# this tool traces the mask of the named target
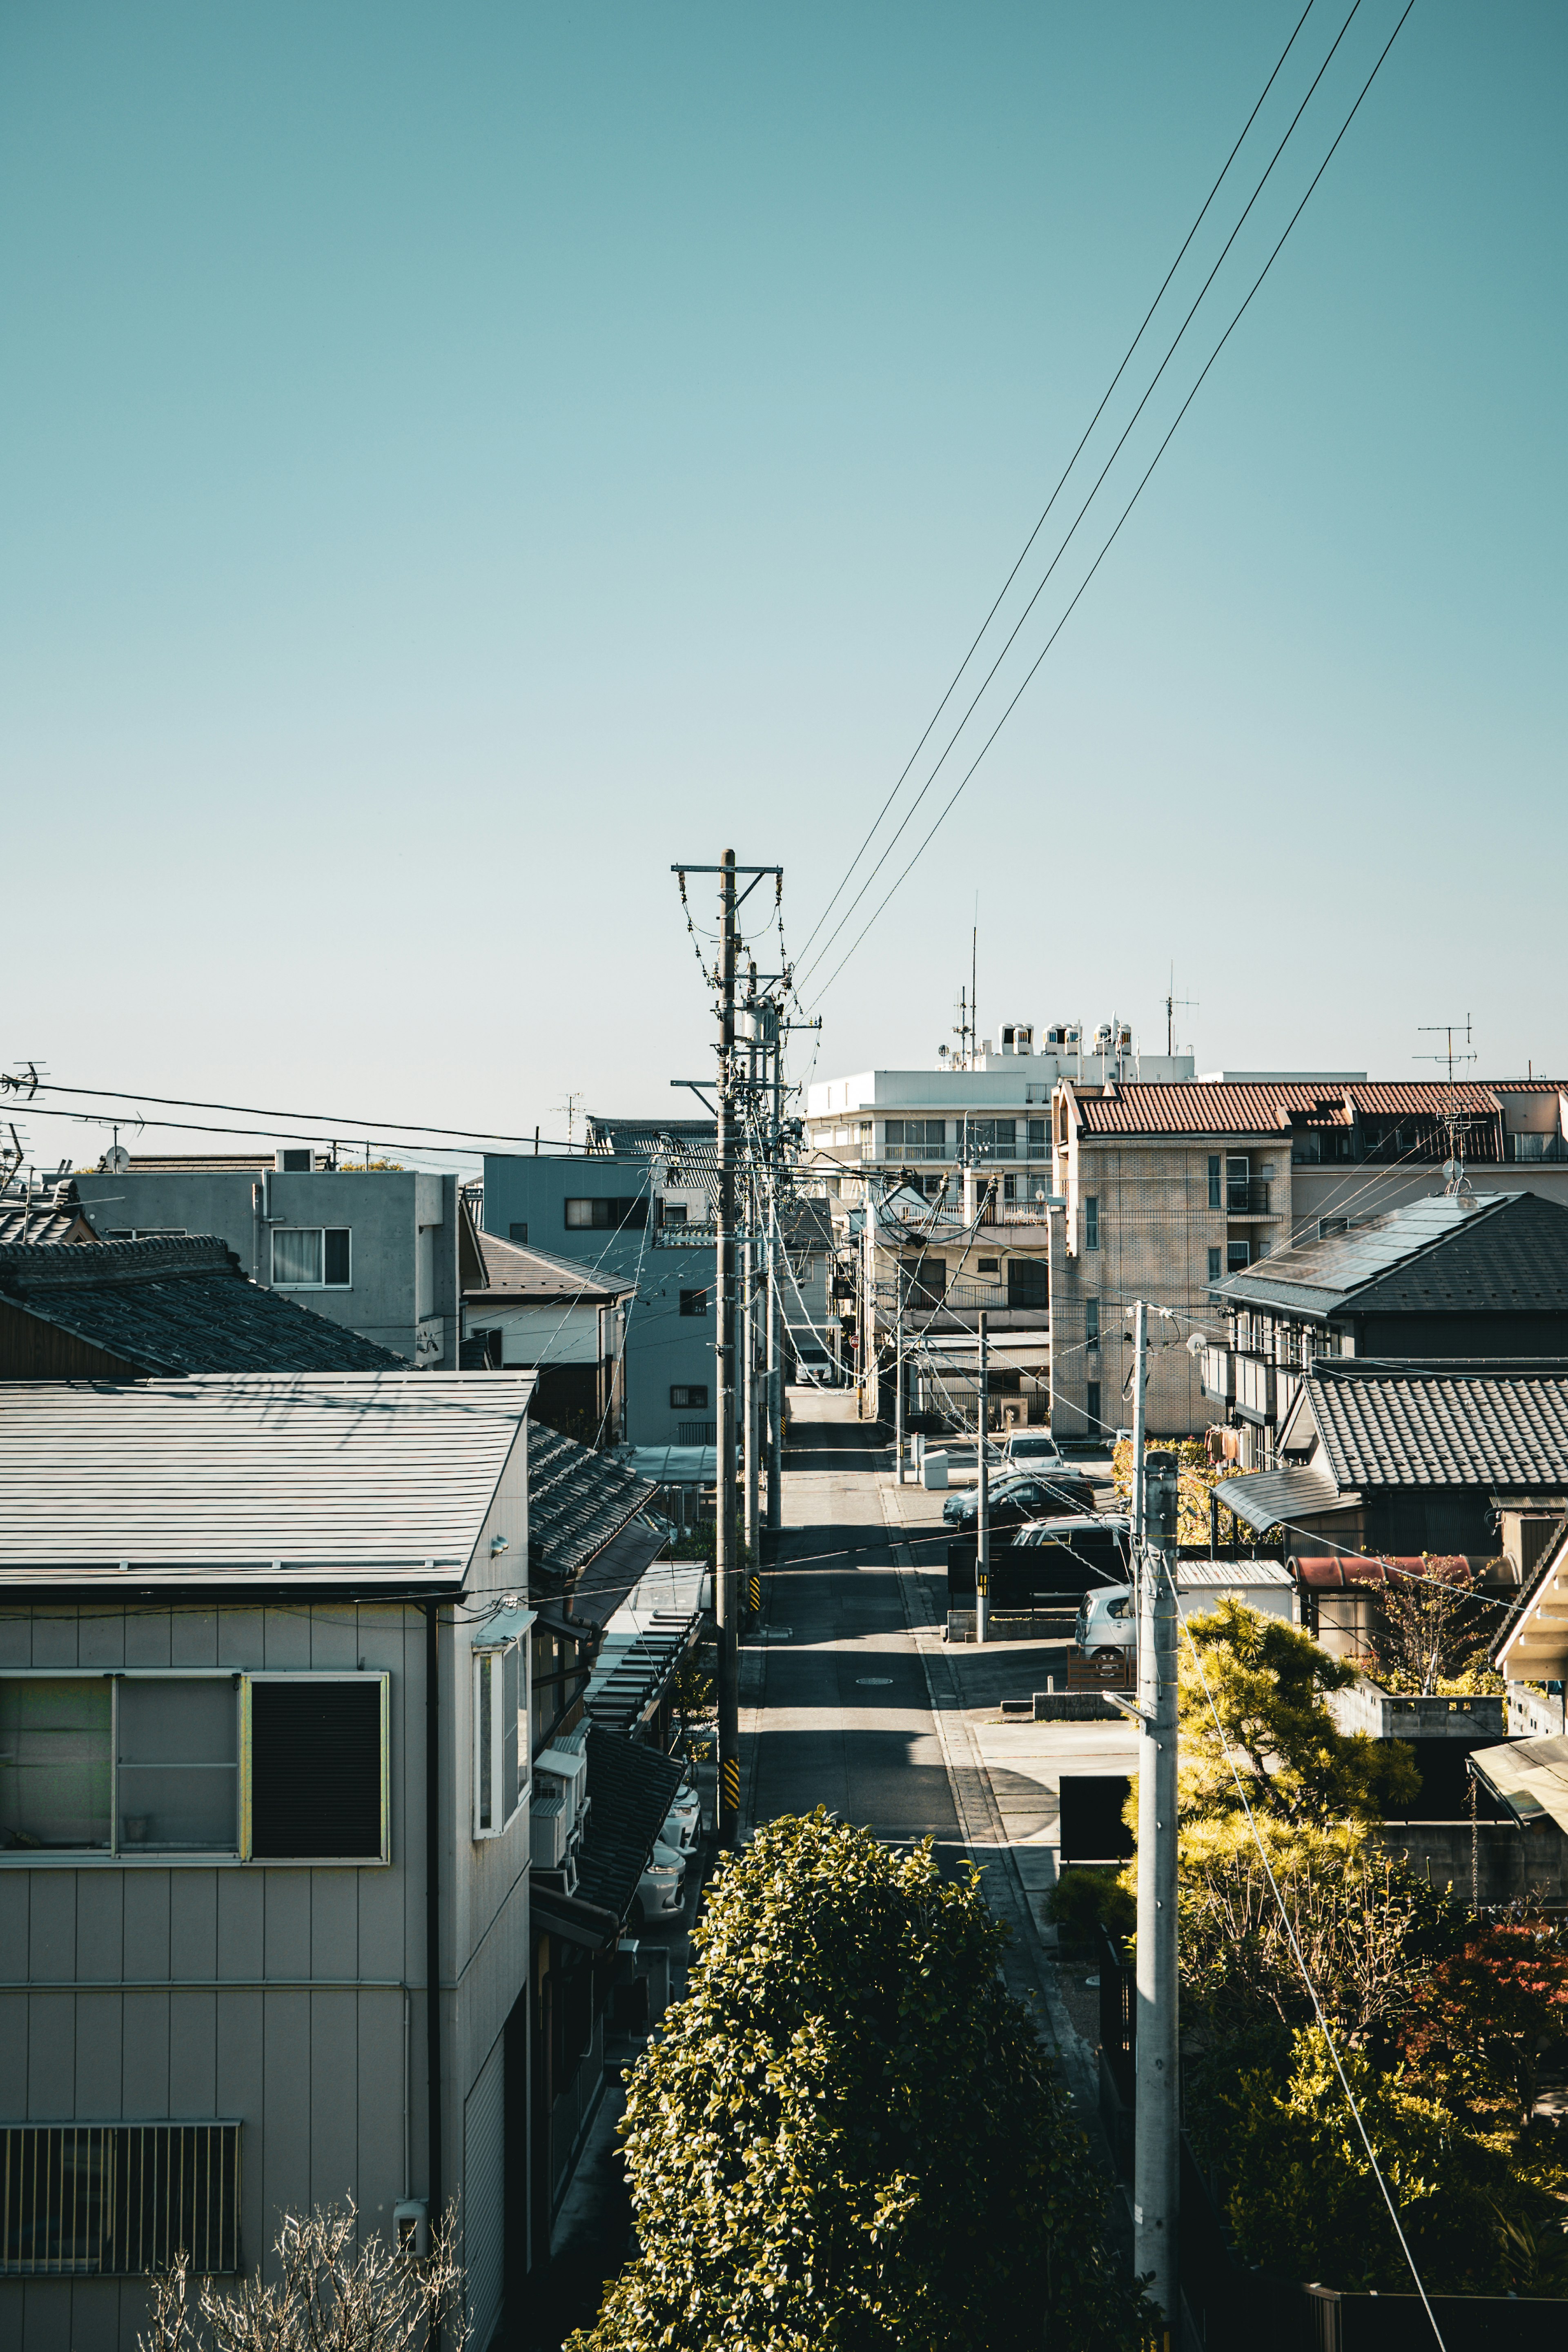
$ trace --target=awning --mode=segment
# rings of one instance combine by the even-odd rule
[[[1219,1483],[1213,1491],[1220,1504],[1260,1535],[1277,1524],[1297,1526],[1301,1520],[1360,1507],[1360,1494],[1342,1494],[1331,1477],[1317,1470],[1299,1468],[1239,1475]]]
[[[584,1948],[601,1950],[615,1945],[620,1934],[620,1920],[615,1914],[582,1898],[566,1895],[542,1885],[534,1878],[530,1891],[530,1912],[532,1926]]]
[[[1568,1831],[1568,1738],[1559,1736],[1527,1739],[1471,1750],[1468,1761],[1478,1780],[1522,1828],[1548,1818]]]
[[[639,1516],[624,1528],[572,1583],[566,1599],[572,1617],[602,1629],[638,1584],[646,1570],[662,1551],[668,1539],[664,1530],[649,1527]]]
[[[643,1872],[672,1801],[686,1779],[686,1764],[595,1724],[589,1729],[586,1741],[589,1819],[578,1856],[578,1900],[623,1920],[633,1902]]]

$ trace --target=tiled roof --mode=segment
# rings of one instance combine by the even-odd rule
[[[0,1297],[36,1320],[64,1331],[143,1372],[163,1375],[234,1372],[378,1371],[407,1369],[404,1359],[357,1332],[249,1280],[221,1238],[180,1237],[127,1242],[0,1244]]]
[[[664,1532],[635,1517],[616,1535],[580,1573],[570,1588],[569,1605],[572,1616],[602,1628],[632,1592],[652,1561],[659,1556],[668,1539]]]
[[[471,1234],[482,1278],[475,1284],[465,1281],[464,1298],[496,1305],[509,1300],[546,1302],[565,1300],[595,1304],[625,1297],[636,1288],[635,1282],[594,1276],[594,1269],[474,1229]]]
[[[21,1242],[53,1244],[92,1240],[96,1237],[82,1208],[74,1178],[67,1177],[40,1186],[19,1178],[15,1182],[0,1184],[0,1244]]]
[[[1210,1296],[1222,1304],[1258,1306],[1268,1311],[1327,1316],[1352,1305],[1369,1313],[1481,1312],[1568,1313],[1568,1209],[1527,1192],[1455,1198],[1435,1194],[1337,1234],[1297,1244],[1213,1285]]]
[[[1440,1118],[1450,1104],[1460,1110],[1496,1118],[1503,1093],[1525,1090],[1524,1082],[1447,1083],[1436,1080],[1329,1084],[1289,1082],[1148,1084],[1122,1084],[1103,1094],[1088,1090],[1075,1095],[1075,1115],[1081,1133],[1093,1136],[1160,1134],[1258,1136],[1267,1138],[1290,1131],[1290,1113],[1301,1114],[1314,1124],[1349,1126],[1352,1110],[1363,1115],[1402,1114]],[[1552,1092],[1558,1082],[1542,1080],[1529,1087],[1529,1091]]]
[[[687,1776],[685,1764],[617,1733],[595,1725],[586,1731],[587,1791],[592,1809],[578,1860],[578,1896],[624,1919],[637,1894],[638,1883],[670,1805]]]
[[[535,1384],[532,1373],[421,1373],[408,1369],[384,1374],[206,1378],[129,1384],[52,1381],[0,1383],[0,1583],[50,1581],[109,1589],[292,1583],[420,1591],[461,1586],[527,1412]]]
[[[1568,1486],[1568,1372],[1422,1372],[1356,1370],[1347,1364],[1320,1363],[1303,1382],[1301,1399],[1321,1438],[1329,1468],[1340,1488],[1455,1486],[1562,1491]]]
[[[585,1567],[647,1502],[654,1491],[653,1482],[636,1474],[616,1457],[595,1450],[531,1420],[529,1428],[529,1538],[531,1571],[536,1566],[548,1576],[565,1579]]]
[[[786,1248],[797,1254],[808,1251],[829,1252],[834,1246],[831,1206],[826,1199],[791,1197],[782,1202],[780,1208],[780,1227]]]

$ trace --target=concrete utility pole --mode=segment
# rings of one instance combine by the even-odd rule
[[[718,1628],[719,1787],[718,1826],[720,1845],[733,1846],[737,1839],[740,1800],[738,1719],[738,1594],[734,1559],[736,1461],[734,1067],[734,1007],[737,947],[735,855],[732,849],[723,852],[720,883],[721,933],[719,1084],[717,1091],[718,1210],[716,1228],[717,1485],[714,1600]]]
[[[1179,2206],[1179,1989],[1177,1928],[1177,1605],[1175,1572],[1179,1483],[1174,1454],[1156,1453],[1144,1461],[1147,1323],[1145,1304],[1140,1300],[1135,1309],[1134,1528],[1138,1607],[1139,1822],[1137,1916],[1135,2139],[1133,2200],[1135,2273],[1152,2273],[1151,2294],[1166,2320],[1166,2346],[1179,2330],[1178,2221]]]
[[[897,1484],[903,1486],[905,1475],[903,1318],[905,1277],[901,1265],[895,1262],[895,1457]]]
[[[977,1496],[977,1544],[975,1579],[976,1603],[975,1622],[977,1644],[988,1640],[990,1546],[990,1511],[988,1454],[988,1319],[984,1309],[978,1314]]]
[[[769,1531],[775,1534],[782,1528],[783,1389],[781,1332],[783,1289],[780,1253],[782,1244],[778,1207],[782,1158],[782,1081],[783,1023],[775,1016],[772,1024],[772,1105],[769,1127],[769,1168],[766,1212],[767,1416],[768,1421],[766,1521]]]

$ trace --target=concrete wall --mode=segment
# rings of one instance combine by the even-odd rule
[[[409,2104],[413,2194],[426,2193],[425,1620],[419,1608],[395,1601],[221,1607],[144,1601],[116,1609],[50,1604],[0,1612],[0,1667],[217,1666],[389,1674],[390,1864],[292,1869],[226,1859],[0,1861],[0,2116],[6,2119],[241,2120],[241,2263],[267,2269],[280,2212],[353,2195],[367,2227],[386,2231],[405,2186],[405,2082]],[[483,1596],[519,1581],[527,1556],[526,1447],[520,1437],[478,1548],[470,1596],[444,1618],[440,1637],[444,2176],[447,2197],[462,2193],[464,2102],[527,1983],[529,1811],[526,1801],[502,1836],[472,1837],[471,1624]],[[0,2346],[33,2352],[132,2352],[147,2310],[140,2279],[0,2278]],[[509,1548],[492,1563],[489,1543],[499,1533]]]
[[[347,1227],[351,1233],[351,1286],[289,1292],[310,1309],[390,1348],[420,1369],[456,1369],[458,1361],[458,1179],[418,1171],[268,1172],[265,1218],[254,1197],[262,1178],[248,1171],[131,1171],[125,1174],[94,1173],[77,1178],[84,1207],[96,1231],[106,1238],[120,1231],[171,1228],[222,1237],[254,1279],[271,1287],[270,1225]]]
[[[715,1255],[711,1245],[689,1245],[652,1225],[622,1233],[566,1227],[564,1205],[567,1198],[647,1196],[650,1171],[647,1159],[588,1155],[578,1158],[493,1155],[485,1160],[484,1197],[485,1230],[505,1239],[513,1223],[527,1224],[529,1245],[584,1265],[585,1277],[612,1276],[637,1283],[636,1296],[626,1304],[626,1436],[635,1445],[676,1444],[680,1424],[717,1419]],[[670,1404],[671,1385],[706,1384],[710,1401],[706,1412]],[[679,1311],[682,1290],[707,1293],[706,1316],[684,1316]]]
[[[1471,1895],[1473,1851],[1478,1899],[1483,1906],[1533,1901],[1561,1903],[1568,1894],[1568,1837],[1550,1822],[1525,1832],[1506,1823],[1481,1822],[1476,1825],[1473,1850],[1471,1826],[1467,1821],[1449,1823],[1388,1824],[1378,1835],[1386,1851],[1405,1855],[1412,1866],[1440,1890],[1451,1887],[1457,1901],[1468,1904]]]

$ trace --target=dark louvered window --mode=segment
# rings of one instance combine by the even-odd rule
[[[163,2270],[183,2249],[198,2273],[234,2273],[240,2267],[238,2230],[240,2126],[237,2124],[116,2124],[13,2126],[0,2128],[0,2275],[134,2274]]]
[[[250,1853],[256,1859],[382,1859],[384,1852],[384,1677],[363,1675],[341,1679],[326,1676],[251,1682]]]

